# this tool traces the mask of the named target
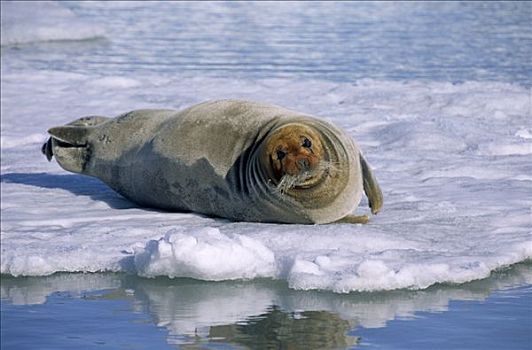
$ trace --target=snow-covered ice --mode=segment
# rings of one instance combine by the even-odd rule
[[[47,275],[60,271],[124,271],[150,277],[163,276],[217,280],[264,277],[285,280],[295,289],[323,289],[338,292],[407,288],[420,289],[441,282],[460,283],[487,277],[495,269],[529,259],[532,255],[531,230],[532,142],[525,136],[532,132],[530,89],[503,83],[468,83],[464,84],[370,81],[351,83],[281,80],[236,81],[219,79],[186,80],[148,76],[124,79],[44,71],[35,71],[24,74],[5,71],[2,75],[2,241],[1,272],[14,275]],[[288,225],[237,223],[186,213],[171,213],[141,208],[119,196],[96,179],[64,172],[55,162],[48,163],[38,151],[49,127],[89,114],[115,115],[131,109],[149,107],[181,108],[204,100],[226,97],[255,99],[282,105],[326,118],[344,128],[358,140],[374,168],[385,194],[385,208],[369,225]],[[364,201],[357,212],[369,212]]]
[[[496,269],[532,258],[532,100],[530,86],[494,81],[467,81],[460,83],[412,79],[404,81],[362,79],[340,82],[310,78],[238,78],[183,75],[179,72],[117,69],[114,74],[107,70],[43,66],[41,52],[28,50],[38,58],[14,61],[24,54],[12,49],[2,53],[1,96],[1,273],[16,276],[43,276],[61,272],[125,272],[146,277],[164,276],[216,280],[267,278],[283,280],[293,289],[319,289],[339,292],[426,288],[437,283],[460,283],[485,278]],[[183,108],[202,101],[223,98],[242,98],[276,104],[322,117],[342,127],[359,142],[380,183],[385,197],[384,209],[366,225],[281,225],[231,222],[189,213],[171,213],[135,206],[95,179],[63,171],[55,162],[48,163],[39,151],[48,129],[84,115],[114,116],[138,108]],[[74,14],[55,8],[46,10],[61,23],[70,23]],[[74,28],[70,40],[105,35],[101,28],[88,25],[88,32],[78,37]],[[70,52],[62,45],[56,56],[67,55],[65,61],[78,58],[79,45]],[[368,213],[367,202],[362,202],[357,213]],[[42,41],[59,39],[53,34],[46,33]],[[25,37],[15,39],[10,33],[5,40],[28,41]]]
[[[1,45],[22,44],[41,41],[80,40],[103,38],[105,34],[105,30],[86,20],[78,17],[70,10],[62,6],[58,2],[46,1],[37,1],[29,5],[21,1],[2,1],[1,6],[1,29],[2,33],[1,38]]]

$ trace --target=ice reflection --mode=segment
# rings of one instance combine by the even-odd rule
[[[304,349],[330,349],[343,348],[356,345],[359,338],[346,334],[356,325],[351,321],[345,320],[336,314],[326,311],[316,311],[288,312],[284,311],[277,306],[271,306],[265,313],[257,316],[250,317],[243,322],[232,324],[210,327],[208,336],[209,340],[241,345],[252,348],[266,348],[289,349],[299,348]]]
[[[356,327],[385,327],[388,321],[414,317],[417,312],[445,312],[451,300],[484,300],[494,291],[507,289],[532,283],[532,263],[518,264],[507,270],[496,272],[488,279],[455,286],[435,286],[425,290],[370,293],[356,293],[342,295],[326,292],[291,290],[282,282],[266,280],[243,282],[207,282],[188,279],[146,279],[119,274],[62,274],[38,278],[14,278],[3,276],[0,290],[2,299],[13,304],[26,304],[45,303],[47,296],[57,292],[66,292],[76,298],[129,300],[133,312],[141,312],[149,315],[155,324],[168,330],[167,343],[184,348],[200,348],[212,343],[226,343],[240,347],[289,348],[314,349],[351,347],[357,345]]]

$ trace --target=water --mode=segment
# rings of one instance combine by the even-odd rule
[[[421,349],[428,348],[530,348],[531,313],[532,201],[531,13],[532,2],[365,3],[77,2],[2,2],[1,95],[1,196],[2,348],[13,348],[251,348],[264,347]],[[115,115],[136,108],[182,108],[205,100],[236,97],[274,103],[323,117],[342,127],[358,141],[375,170],[385,194],[385,209],[366,226],[337,225],[314,226],[237,223],[190,214],[161,212],[135,206],[94,179],[63,172],[55,163],[47,163],[38,151],[48,128],[83,115]],[[358,213],[369,211],[363,201]],[[195,239],[194,247],[180,244]]]
[[[108,274],[90,274],[58,275],[36,278],[2,278],[2,343],[5,348],[30,349],[34,348],[45,349],[98,348],[102,349],[241,348],[281,348],[326,349],[340,348],[425,349],[429,347],[439,349],[526,349],[532,342],[530,331],[532,291],[530,287],[532,269],[530,264],[522,264],[494,274],[491,278],[458,286],[437,286],[421,291],[399,291],[384,293],[359,293],[340,295],[331,293],[294,291],[282,283],[265,280],[249,282],[205,282],[186,279],[176,280],[162,279],[146,280],[131,276]]]
[[[11,58],[2,63],[15,68],[30,66],[41,69],[92,73],[176,75],[186,77],[218,77],[242,79],[257,78],[323,79],[337,81],[355,81],[362,78],[405,80],[436,80],[452,82],[475,81],[502,81],[531,86],[531,50],[532,30],[529,24],[532,13],[532,5],[528,2],[505,2],[481,2],[403,3],[341,2],[332,4],[327,2],[245,3],[204,2],[193,4],[182,2],[164,2],[151,6],[128,2],[98,3],[64,2],[73,12],[94,23],[94,37],[100,34],[97,30],[104,29],[108,40],[100,43],[71,44],[57,43],[30,47],[2,49]]]

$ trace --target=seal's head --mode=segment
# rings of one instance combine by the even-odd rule
[[[311,187],[322,179],[326,171],[324,155],[324,149],[321,137],[313,127],[298,123],[291,123],[282,126],[274,130],[266,140],[265,155],[270,166],[271,174],[281,193],[294,188],[298,189]]]
[[[261,141],[247,154],[250,161],[243,164],[248,164],[247,189],[259,194],[257,201],[268,201],[268,207],[276,211],[276,217],[283,217],[282,222],[313,223],[323,223],[335,221],[352,212],[360,200],[362,188],[362,179],[360,171],[359,151],[353,141],[333,125],[310,116],[300,115],[291,115],[287,113],[274,119],[255,139]]]

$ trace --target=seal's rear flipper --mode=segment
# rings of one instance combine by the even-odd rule
[[[381,189],[368,164],[364,157],[360,153],[360,162],[362,170],[364,191],[368,199],[369,205],[373,214],[377,214],[382,207],[383,203],[383,197]]]
[[[62,126],[51,128],[48,132],[51,136],[49,140],[42,146],[42,151],[49,161],[54,156],[61,167],[68,171],[79,173],[83,172],[85,165],[88,160],[89,152],[88,153],[89,146],[87,138],[89,131],[88,127],[78,126]]]
[[[48,161],[51,161],[53,156],[52,139],[53,138],[49,138],[42,146],[41,151],[46,157]]]
[[[54,155],[60,166],[66,170],[78,173],[82,173],[90,155],[90,146],[88,140],[88,136],[92,130],[92,126],[105,122],[110,119],[105,117],[94,116],[92,117],[84,117],[76,120],[64,126],[51,128],[48,132],[51,136],[43,145],[41,151],[50,162]]]
[[[87,145],[87,140],[88,128],[80,126],[62,126],[60,127],[55,127],[48,130],[48,133],[54,138],[64,144],[63,147],[78,147]]]

